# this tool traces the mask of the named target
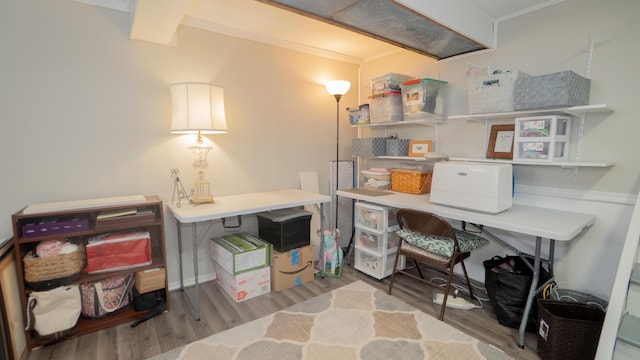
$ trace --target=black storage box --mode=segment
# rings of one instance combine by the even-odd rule
[[[259,237],[273,245],[273,249],[279,252],[285,252],[292,249],[310,245],[310,220],[313,213],[300,209],[293,208],[289,209],[276,210],[259,214],[258,215]]]

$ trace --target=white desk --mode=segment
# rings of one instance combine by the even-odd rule
[[[536,294],[544,284],[538,287],[538,277],[541,261],[540,254],[542,238],[546,238],[550,241],[548,265],[553,280],[553,262],[555,241],[569,241],[595,222],[595,215],[563,211],[515,204],[509,210],[496,214],[487,214],[430,203],[430,194],[416,195],[389,191],[391,195],[371,196],[343,190],[337,192],[338,196],[399,208],[409,208],[422,211],[430,212],[449,219],[535,236],[536,240],[533,269],[533,279],[519,330],[519,346],[524,349],[524,338],[527,321]],[[488,235],[491,239],[521,255],[519,251],[483,228],[483,234]]]
[[[215,203],[195,206],[188,204],[177,204],[167,203],[168,209],[176,219],[179,256],[180,280],[180,289],[184,291],[182,255],[182,245],[181,224],[192,224],[192,240],[195,284],[194,291],[194,298],[190,299],[194,309],[196,320],[200,320],[198,270],[198,246],[200,242],[197,232],[197,222],[210,222],[217,219],[224,219],[228,217],[234,217],[268,211],[307,205],[319,205],[320,221],[320,231],[323,232],[323,204],[331,201],[330,196],[294,189],[280,190],[218,197],[214,198]],[[190,293],[185,292],[188,298]],[[201,235],[206,235],[206,230]]]

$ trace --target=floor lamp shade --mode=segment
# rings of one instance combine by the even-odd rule
[[[171,133],[182,134],[193,134],[197,133],[208,134],[212,134],[227,133],[227,128],[224,104],[224,91],[222,88],[203,83],[178,83],[170,86],[172,101],[172,116]]]
[[[345,80],[333,80],[325,83],[325,86],[328,93],[335,96],[336,95],[343,95],[347,93],[350,87],[350,82]]]

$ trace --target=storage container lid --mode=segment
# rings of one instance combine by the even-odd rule
[[[385,97],[394,95],[399,96],[401,96],[402,93],[399,91],[387,91],[389,92],[385,92],[377,94],[374,96],[368,96],[369,99],[377,99]]]
[[[312,213],[308,211],[300,209],[290,208],[292,209],[286,209],[274,210],[267,212],[260,213],[258,216],[268,219],[274,222],[282,222],[293,219],[301,217],[312,216]]]
[[[403,85],[412,85],[427,81],[438,82],[442,84],[448,84],[448,82],[441,80],[434,79],[428,78],[424,78],[420,79],[414,79],[403,82],[402,86]]]
[[[391,173],[388,171],[384,171],[366,170],[361,170],[361,173],[365,175],[388,175]]]

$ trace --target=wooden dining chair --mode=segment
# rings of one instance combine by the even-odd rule
[[[430,284],[430,281],[424,277],[419,265],[421,264],[447,274],[447,280],[439,320],[443,321],[448,297],[451,288],[455,264],[461,265],[471,299],[475,298],[465,265],[463,260],[469,257],[472,250],[487,244],[488,240],[483,237],[464,231],[455,229],[444,219],[434,214],[411,209],[400,209],[397,213],[397,217],[400,228],[397,233],[401,239],[398,243],[397,251],[388,291],[391,295],[396,275],[401,273]],[[399,257],[405,255],[407,262],[412,259],[419,276],[405,269],[398,269]]]

